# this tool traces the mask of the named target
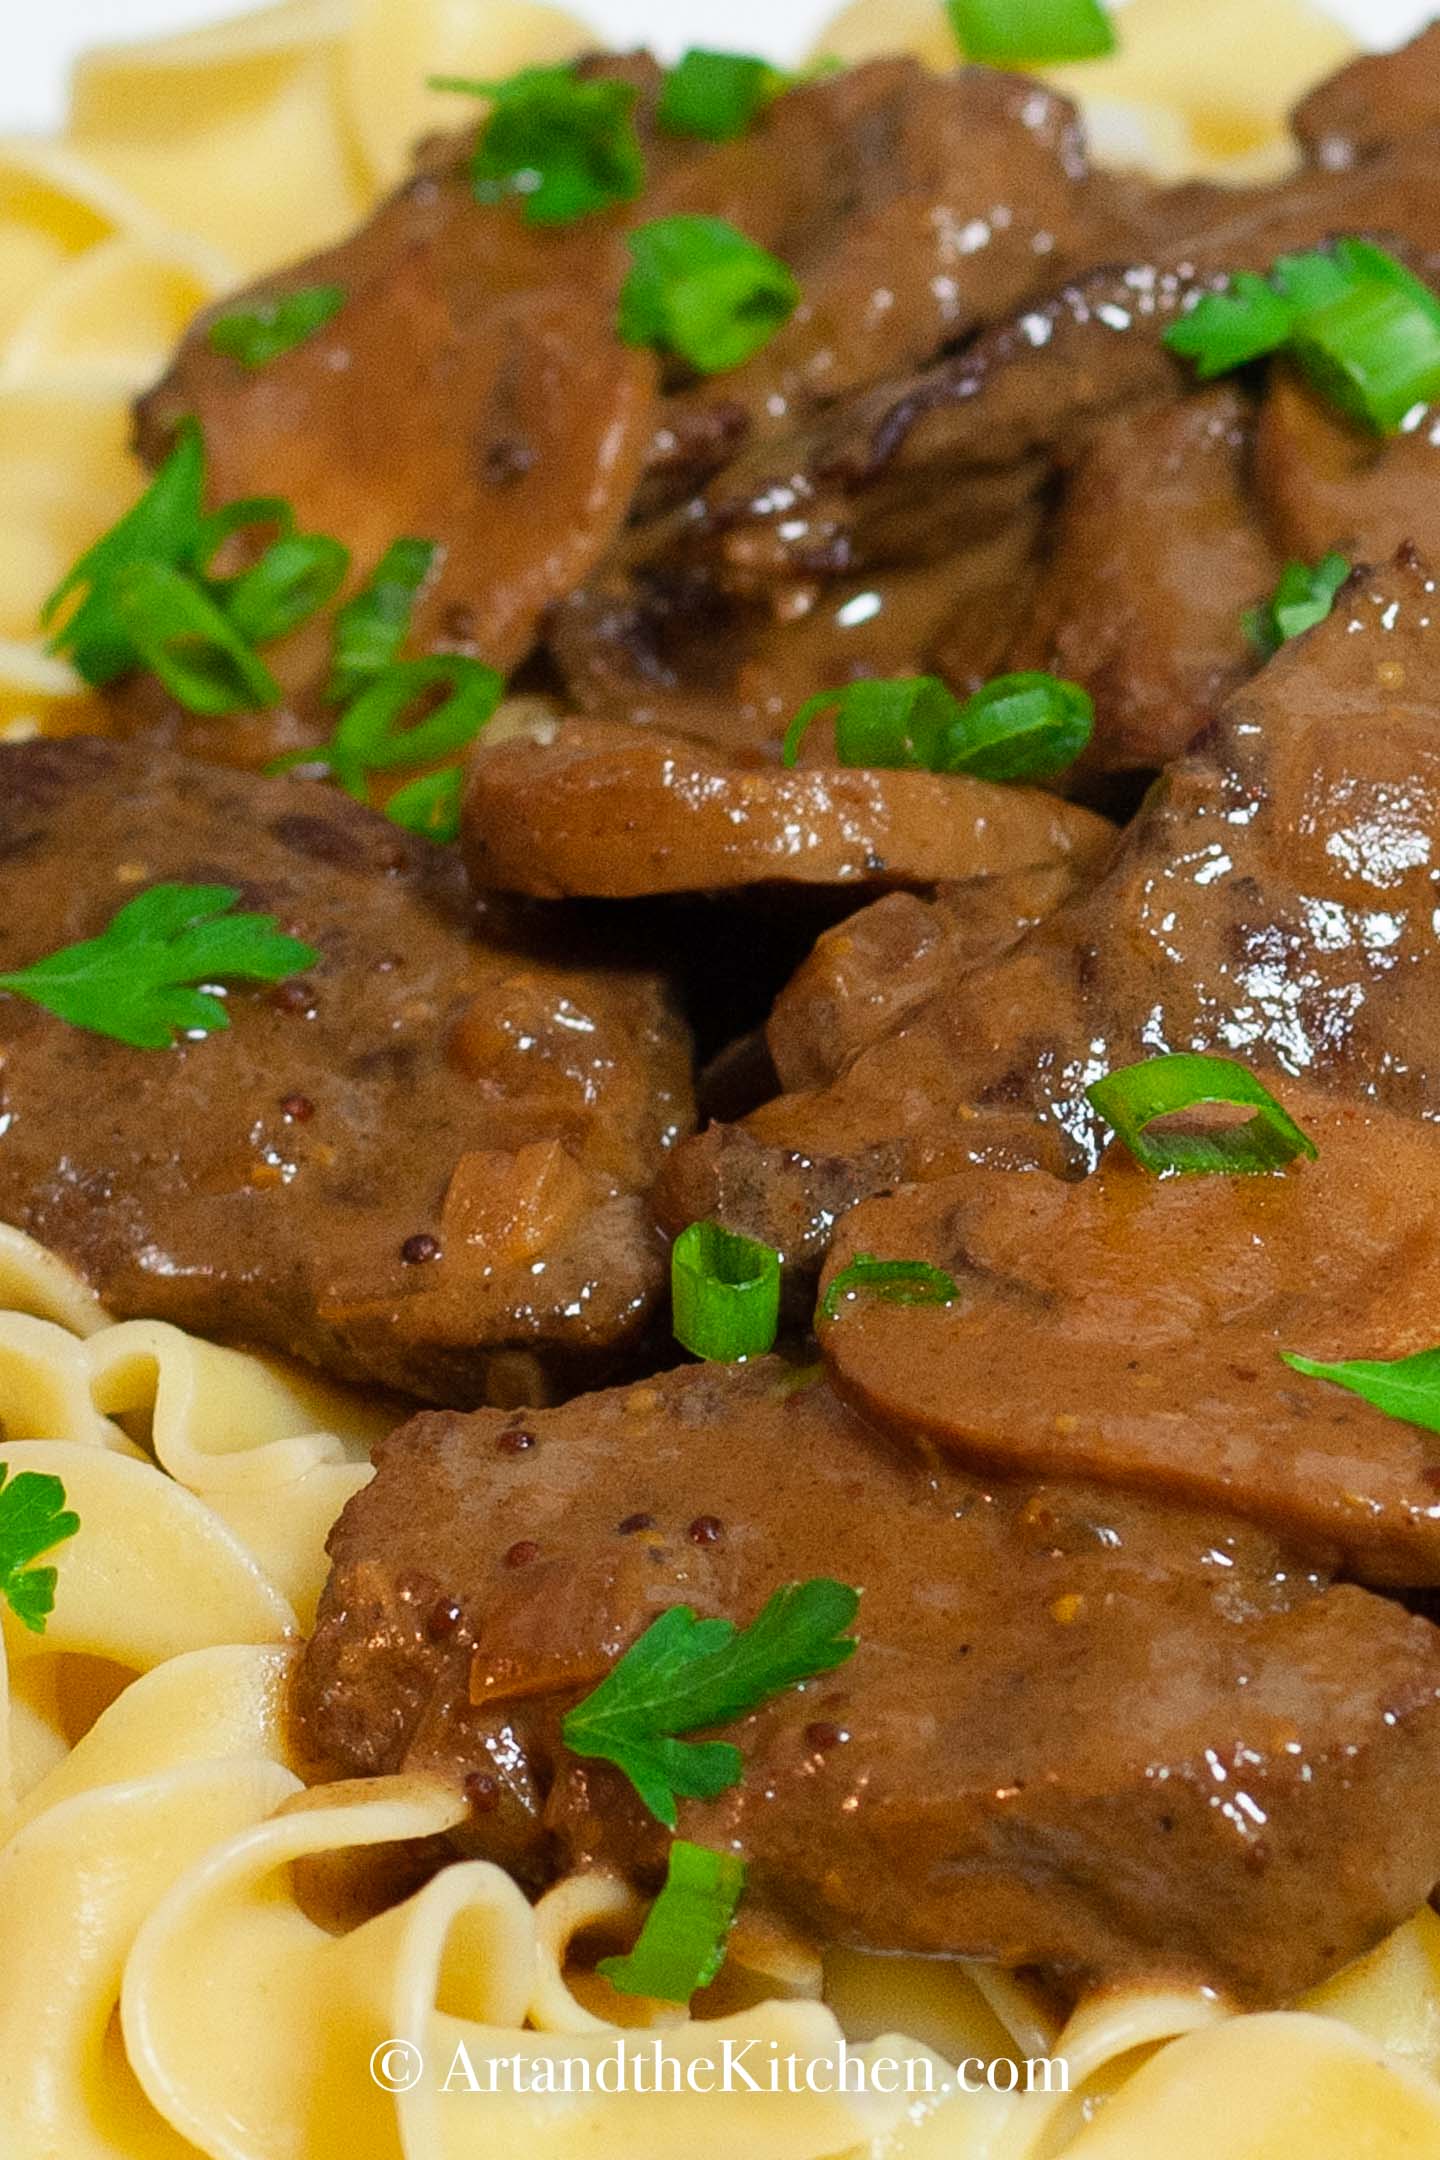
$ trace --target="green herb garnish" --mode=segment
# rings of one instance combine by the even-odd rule
[[[650,1909],[638,1940],[629,1954],[601,1959],[596,1969],[618,1992],[686,2004],[694,1993],[712,1983],[724,1962],[726,1942],[745,1883],[746,1867],[740,1858],[677,1839],[670,1846],[666,1883]]]
[[[42,608],[41,623],[50,630],[65,602],[78,593],[79,605],[51,636],[50,650],[67,655],[83,678],[95,686],[106,685],[142,664],[127,627],[117,619],[113,601],[116,575],[143,563],[178,567],[191,563],[201,537],[205,465],[204,443],[198,426],[188,419],[179,429],[174,447],[141,497],[108,532],[81,556]]]
[[[436,544],[417,538],[400,538],[389,547],[364,587],[342,608],[336,618],[334,660],[327,696],[333,703],[348,703],[388,668],[398,656],[411,627],[416,601],[432,574],[440,551]]]
[[[385,805],[385,816],[400,827],[437,844],[453,843],[460,837],[464,776],[463,768],[456,765],[422,776],[398,790]]]
[[[701,374],[719,374],[738,367],[766,345],[792,316],[802,294],[787,266],[721,218],[679,214],[642,225],[628,237],[633,264],[622,291],[619,324],[625,342],[673,354]]]
[[[464,655],[438,654],[427,658],[393,663],[374,679],[346,711],[326,745],[287,753],[266,768],[272,775],[302,766],[327,771],[358,801],[368,801],[368,774],[436,763],[471,744],[495,712],[504,693],[504,678],[492,669]],[[436,705],[433,694],[442,690],[449,693]],[[416,706],[422,708],[420,718],[409,717]]]
[[[228,981],[280,982],[314,964],[320,956],[308,945],[279,931],[272,915],[231,912],[241,896],[236,887],[166,884],[151,886],[120,909],[100,936],[66,947],[18,972],[0,975],[0,989],[39,1005],[66,1022],[138,1048],[169,1048],[177,1034],[206,1035],[229,1028],[229,1013],[215,986]]]
[[[51,639],[51,650],[66,653],[85,680],[100,687],[141,668],[150,668],[185,709],[210,717],[274,708],[282,698],[279,686],[254,648],[289,634],[334,596],[348,571],[349,553],[331,537],[297,534],[292,506],[281,498],[249,498],[203,513],[206,467],[203,437],[192,420],[181,424],[174,448],[141,498],[75,565],[42,609],[42,622],[49,628],[69,598],[81,598]],[[271,527],[276,540],[252,567],[233,577],[216,576],[214,564],[222,549],[237,533]]]
[[[40,1470],[23,1470],[12,1479],[9,1463],[0,1463],[0,1594],[19,1622],[34,1635],[42,1635],[55,1605],[55,1588],[60,1572],[54,1567],[35,1567],[32,1563],[76,1535],[81,1518],[65,1505],[65,1488],[60,1479]]]
[[[557,226],[638,198],[645,185],[645,163],[632,118],[637,94],[634,85],[610,78],[583,79],[573,65],[529,68],[502,82],[446,77],[431,78],[431,88],[483,97],[493,103],[471,163],[471,183],[477,199],[488,204],[512,198],[523,200],[526,222]]]
[[[1285,1363],[1300,1374],[1334,1384],[1356,1394],[1388,1416],[1440,1433],[1440,1347],[1392,1361],[1346,1361],[1331,1363],[1313,1360],[1296,1354],[1282,1353]]]
[[[881,1260],[868,1253],[857,1254],[830,1282],[819,1309],[822,1317],[832,1323],[840,1318],[843,1303],[863,1294],[877,1296],[887,1302],[904,1305],[947,1304],[959,1295],[958,1285],[951,1274],[922,1260]]]
[[[1440,297],[1393,255],[1361,238],[1339,238],[1331,250],[1279,258],[1268,278],[1241,272],[1222,291],[1208,294],[1164,334],[1167,346],[1194,361],[1203,380],[1285,348],[1321,393],[1347,417],[1382,434],[1395,434],[1440,393]]]
[[[566,1715],[561,1732],[565,1745],[578,1755],[609,1760],[625,1774],[651,1813],[674,1830],[678,1797],[713,1798],[738,1782],[744,1765],[740,1750],[730,1742],[686,1742],[675,1736],[732,1722],[799,1682],[835,1669],[853,1655],[857,1643],[844,1632],[855,1622],[860,1593],[840,1582],[819,1578],[778,1589],[752,1624],[742,1630],[730,1619],[699,1619],[690,1606],[671,1607],[649,1626],[589,1696]]]
[[[1035,672],[995,678],[962,703],[938,677],[863,679],[808,699],[788,728],[782,752],[782,763],[794,767],[807,730],[820,716],[834,714],[836,758],[842,766],[921,769],[939,773],[962,773],[993,781],[1032,780],[1050,776],[1072,765],[1090,741],[1095,713],[1089,694],[1078,685]]]
[[[200,585],[178,570],[158,562],[144,561],[125,566],[110,578],[106,592],[111,617],[128,640],[134,664],[151,670],[187,710],[209,717],[224,717],[240,711],[271,709],[281,701],[278,683],[228,616]]]
[[[1228,1058],[1190,1053],[1174,1053],[1156,1057],[1110,1074],[1087,1089],[1088,1101],[1142,1167],[1158,1175],[1221,1174],[1263,1174],[1277,1170],[1301,1155],[1315,1160],[1318,1149],[1253,1072]],[[1157,1137],[1147,1131],[1156,1119],[1208,1105],[1236,1105],[1256,1112],[1248,1121],[1203,1133],[1169,1132]]]
[[[1053,63],[1102,57],[1116,50],[1116,31],[1101,0],[947,0],[947,11],[962,51],[969,60],[1002,66],[1017,63]]]
[[[255,646],[281,640],[331,601],[344,583],[350,564],[349,550],[329,536],[296,534],[278,540],[252,568],[229,582],[224,609],[236,632]]]
[[[1284,644],[1328,619],[1339,592],[1352,571],[1346,556],[1334,551],[1312,566],[1295,560],[1287,565],[1269,601],[1247,612],[1244,618],[1245,633],[1261,655],[1272,658]]]
[[[676,1240],[672,1253],[673,1330],[678,1341],[695,1355],[711,1361],[732,1362],[767,1353],[773,1346],[778,1328],[781,1281],[780,1255],[770,1247],[728,1230],[711,1220],[691,1224]]]
[[[692,48],[667,75],[656,114],[661,126],[673,134],[713,142],[729,141],[744,134],[762,110],[786,89],[790,80],[784,72],[758,57]]]
[[[228,309],[214,318],[207,334],[212,349],[251,369],[261,369],[310,338],[336,316],[347,300],[344,287],[332,284],[303,287],[285,295],[256,299]]]

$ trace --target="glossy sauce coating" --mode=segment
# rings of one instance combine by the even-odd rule
[[[0,850],[12,903],[0,928],[0,969],[9,970],[102,929],[123,901],[156,881],[227,883],[322,955],[304,979],[229,993],[230,1029],[165,1051],[132,1049],[69,1025],[11,995],[0,997],[0,1213],[75,1263],[118,1315],[145,1315],[306,1357],[341,1375],[453,1401],[574,1384],[637,1352],[664,1288],[664,1254],[642,1197],[659,1159],[692,1117],[688,1036],[654,973],[527,946],[523,920],[470,900],[454,859],[313,782],[264,780],[87,738],[0,748]]]
[[[654,1883],[667,1841],[615,1768],[557,1750],[559,1718],[662,1609],[677,1602],[747,1621],[779,1583],[825,1574],[862,1589],[854,1660],[725,1728],[746,1758],[742,1784],[712,1803],[680,1803],[680,1835],[747,1855],[751,1900],[834,1942],[1043,1965],[1065,1981],[1202,1979],[1250,2003],[1281,2000],[1373,1941],[1424,1897],[1440,1866],[1440,1824],[1430,1800],[1440,1760],[1440,1632],[1362,1590],[1330,1589],[1291,1550],[1218,1510],[1196,1512],[1093,1486],[986,1484],[866,1429],[817,1378],[765,1359],[748,1368],[692,1368],[526,1419],[531,1444],[515,1452],[503,1417],[425,1415],[381,1446],[377,1481],[350,1505],[331,1539],[335,1568],[298,1683],[300,1738],[328,1776],[414,1771],[491,1781],[461,1843],[542,1881],[558,1866],[607,1864]]]

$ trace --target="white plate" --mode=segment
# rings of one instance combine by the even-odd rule
[[[0,0],[0,13],[9,18],[0,29],[0,127],[50,125],[60,114],[65,70],[72,56],[87,43],[198,24],[237,10],[225,0],[48,0],[38,7],[29,0]],[[614,43],[648,42],[665,51],[693,42],[765,51],[782,60],[802,52],[835,9],[832,0],[590,0],[577,6]],[[1330,12],[1351,24],[1358,34],[1376,46],[1397,42],[1424,24],[1436,8],[1436,0],[1322,0]],[[1202,12],[1207,0],[1192,0]]]

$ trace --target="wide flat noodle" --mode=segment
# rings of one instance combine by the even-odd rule
[[[1308,0],[1131,0],[1119,18],[1120,50],[1104,60],[1036,70],[1082,105],[1095,156],[1120,165],[1141,165],[1167,180],[1199,175],[1234,181],[1265,178],[1285,169],[1295,156],[1287,116],[1304,92],[1353,57],[1357,47],[1349,31]],[[899,50],[914,53],[936,68],[954,67],[958,49],[943,8],[929,0],[852,0],[821,33],[815,52],[853,61]]]
[[[595,1945],[632,1941],[644,1900],[608,1875],[564,1879],[533,1907],[505,1874],[481,1862],[447,1867],[419,1894],[364,1917],[388,1868],[458,1819],[457,1796],[409,1779],[304,1791],[288,1751],[285,1703],[298,1626],[324,1575],[322,1540],[335,1509],[369,1472],[364,1457],[384,1415],[315,1377],[147,1322],[112,1323],[71,1272],[16,1231],[0,1229],[0,1462],[59,1476],[83,1527],[59,1552],[56,1610],[43,1637],[4,1617],[0,1727],[0,2106],[8,2160],[352,2160],[474,2160],[510,2149],[543,2160],[733,2160],[1142,2160],[1204,2151],[1223,2112],[1229,2151],[1251,2160],[1440,2152],[1440,1921],[1427,1912],[1286,2016],[1234,2019],[1204,1991],[1114,1993],[1083,2005],[1064,2030],[1022,1979],[982,1967],[812,1951],[743,1912],[721,1980],[690,2012],[617,1995],[592,1970]],[[899,2066],[894,2092],[689,2091],[690,2066],[721,2061],[727,2041],[748,2062],[832,2060],[843,2035],[863,2063]],[[619,2044],[659,2050],[680,2091],[585,2092],[577,2065],[610,2062]],[[372,2055],[399,2041],[428,2065],[414,2089],[383,2092],[368,2073]],[[1020,2090],[988,2089],[978,2071],[1014,2062]]]

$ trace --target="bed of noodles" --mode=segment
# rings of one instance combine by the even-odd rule
[[[565,1881],[533,1908],[502,1872],[480,1863],[449,1867],[409,1902],[345,1929],[320,1924],[303,1885],[350,1856],[443,1832],[458,1812],[450,1796],[402,1779],[307,1793],[287,1753],[283,1706],[288,1669],[324,1582],[326,1529],[366,1475],[375,1414],[324,1384],[153,1323],[112,1324],[70,1273],[16,1232],[0,1230],[0,1432],[9,1468],[58,1472],[83,1527],[62,1555],[57,1609],[43,1639],[4,1619],[0,1700],[0,2150],[6,2160],[572,2160],[1054,2160],[1433,2160],[1440,2155],[1440,1919],[1423,1912],[1371,1957],[1283,2015],[1235,2017],[1201,1994],[1118,1994],[1086,2004],[1062,2033],[1022,1987],[987,1969],[846,1956],[772,1970],[737,1937],[729,2013],[703,2020],[612,1996],[571,1964],[577,1938],[634,1929],[634,1895],[606,1877]],[[583,25],[525,0],[293,0],[234,26],[85,59],[63,138],[0,142],[0,733],[61,732],[98,724],[83,688],[34,636],[37,605],[78,552],[135,496],[127,413],[194,311],[239,281],[344,233],[403,171],[408,143],[455,111],[421,87],[429,69],[492,76],[581,49]],[[1122,58],[1058,77],[1084,100],[1101,143],[1165,172],[1271,170],[1286,157],[1283,115],[1299,91],[1347,57],[1346,34],[1294,0],[1133,0]],[[611,2052],[616,2019],[650,2025],[679,2059],[753,2036],[805,2058],[832,2054],[839,2034],[889,2056],[931,2058],[933,2097],[555,2095],[382,2093],[367,2072],[378,2044],[408,2039],[436,2063],[522,2055],[534,2063]],[[847,59],[902,46],[948,60],[937,0],[857,0],[821,42]],[[1069,2061],[1071,2097],[960,2091],[953,2063],[1050,2055]]]

